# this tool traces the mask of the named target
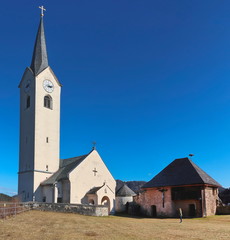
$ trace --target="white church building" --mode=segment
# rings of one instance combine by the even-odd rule
[[[116,183],[113,177],[96,150],[94,149],[87,154],[69,159],[60,160],[60,110],[61,84],[50,67],[48,61],[43,20],[43,7],[41,7],[42,11],[40,22],[34,48],[31,66],[26,68],[25,72],[19,85],[20,91],[20,144],[19,161],[18,184],[18,195],[21,201],[33,201],[53,203],[91,204],[100,205],[107,205],[110,212],[114,212],[115,202],[115,191]]]

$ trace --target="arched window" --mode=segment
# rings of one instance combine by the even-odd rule
[[[30,96],[27,96],[26,103],[26,108],[29,108],[30,106]]]
[[[52,109],[52,100],[51,96],[48,95],[44,97],[44,107],[51,109]]]
[[[89,205],[94,205],[94,201],[95,200],[91,199],[87,202],[89,202]]]

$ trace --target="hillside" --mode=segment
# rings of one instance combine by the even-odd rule
[[[223,188],[221,189],[219,189],[219,196],[223,203],[226,204],[230,203],[230,188],[225,188],[227,189]]]
[[[136,193],[139,193],[141,188],[146,182],[147,181],[129,181],[125,182],[121,180],[116,180],[117,185],[116,186],[116,191],[120,189],[120,187],[121,187],[125,184],[132,190]]]
[[[9,196],[5,194],[1,193],[0,194],[0,202],[7,202],[12,201],[12,197]]]

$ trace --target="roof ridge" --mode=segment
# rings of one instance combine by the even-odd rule
[[[194,172],[203,183],[205,183],[204,179],[202,178],[199,172],[200,169],[202,171],[192,160],[186,157],[187,158],[183,158],[185,159],[191,164],[192,168],[193,171],[194,169]],[[204,171],[202,172],[205,174],[206,174]]]
[[[206,182],[204,178],[205,177],[200,174],[203,174],[209,178],[209,180],[214,180],[215,181],[212,177],[203,170],[190,159],[189,160],[192,165],[196,170],[197,173],[204,183]]]
[[[67,160],[74,159],[86,156],[89,154],[85,154],[83,155],[82,155],[74,157],[62,159],[59,160]]]
[[[59,160],[66,160],[78,158],[86,156],[87,156],[92,152],[97,150],[93,149],[89,152],[89,153],[78,156],[69,158],[61,159]]]

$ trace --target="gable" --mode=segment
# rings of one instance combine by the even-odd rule
[[[94,179],[101,178],[105,178],[113,179],[113,181],[115,181],[112,175],[102,159],[96,150],[92,150],[87,156],[84,161],[78,168],[72,169],[72,171],[68,174],[72,175],[71,174],[77,175],[82,178],[86,178],[86,179],[90,176],[92,176],[95,174],[96,174],[97,178]],[[85,174],[89,174],[89,176],[85,175]],[[103,183],[105,179],[104,179],[103,181]]]
[[[18,86],[18,88],[21,88],[22,86],[22,84],[24,80],[34,78],[34,75],[32,71],[29,67],[27,67],[24,72],[21,80]]]
[[[62,86],[56,76],[51,68],[52,67],[47,66],[49,67],[46,68],[37,75],[36,74],[36,79],[44,79],[44,80],[48,78],[49,79],[53,79],[56,83],[58,86],[62,87]]]
[[[115,181],[113,177],[101,158],[97,152],[97,151],[93,150],[88,154],[72,158],[64,159],[60,161],[60,166],[58,170],[51,176],[40,184],[43,185],[50,185],[54,184],[54,183],[65,179],[69,179],[69,175],[73,173],[75,176],[76,174],[80,177],[82,176],[80,175],[85,175],[86,173],[83,168],[89,168],[87,169],[89,173],[93,174],[93,166],[95,166],[99,163],[99,165],[102,166],[102,170],[103,169],[101,174],[105,174],[106,179],[108,177],[112,179]],[[79,166],[83,163],[84,161],[84,166]]]
[[[22,83],[24,79],[31,78],[35,78],[34,74],[31,68],[29,67],[27,67],[24,72],[21,80],[18,87],[21,88]],[[40,73],[36,76],[36,78],[40,75],[42,75],[48,70],[58,85],[62,87],[62,84],[61,84],[51,68],[52,67],[47,66],[49,67],[46,68]]]

